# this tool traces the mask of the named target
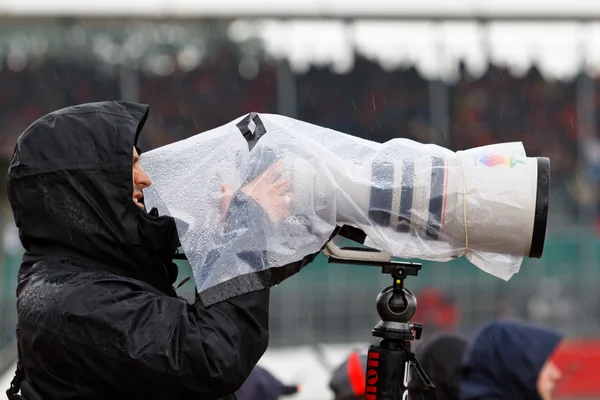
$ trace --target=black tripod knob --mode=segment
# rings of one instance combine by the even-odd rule
[[[392,322],[405,323],[409,322],[416,312],[417,304],[417,300],[414,294],[408,289],[402,288],[400,293],[392,287],[390,286],[381,291],[378,296],[376,302],[377,311],[382,321],[387,322]]]

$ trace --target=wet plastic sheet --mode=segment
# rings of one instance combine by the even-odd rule
[[[463,256],[482,270],[506,280],[519,270],[524,255],[528,252],[534,220],[537,168],[535,158],[527,158],[521,142],[487,146],[456,153],[439,146],[399,138],[380,144],[279,115],[260,114],[245,132],[248,136],[264,134],[249,144],[237,125],[243,117],[217,128],[143,154],[140,161],[154,184],[144,192],[147,208],[157,207],[161,215],[170,215],[176,219],[182,246],[191,265],[199,294],[208,305],[243,293],[273,286],[297,271],[287,265],[321,250],[337,226],[348,224],[358,227],[368,235],[368,245],[384,250],[397,257],[444,261]]]

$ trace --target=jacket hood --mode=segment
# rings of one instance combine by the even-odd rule
[[[7,186],[9,199],[22,244],[26,251],[23,263],[52,255],[72,255],[99,263],[120,274],[143,280],[164,290],[177,278],[171,260],[179,243],[174,222],[171,218],[154,216],[136,206],[132,199],[133,190],[132,185],[133,150],[149,113],[149,106],[129,102],[109,101],[78,105],[53,112],[42,117],[29,126],[18,138],[9,169]]]
[[[515,321],[498,321],[486,325],[475,338],[467,352],[463,364],[463,376],[460,387],[461,400],[486,399],[525,399],[541,399],[537,391],[537,379],[542,367],[552,354],[562,339],[562,335],[552,331],[532,325]]]

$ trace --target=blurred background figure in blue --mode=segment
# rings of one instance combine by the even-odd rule
[[[553,360],[553,356],[563,339],[562,335],[552,330],[521,322],[508,320],[499,320],[484,326],[471,343],[465,357],[460,385],[460,400],[504,399],[509,400],[519,399],[528,400],[555,400],[555,390],[563,375]]]

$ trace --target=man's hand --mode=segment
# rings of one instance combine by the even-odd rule
[[[253,198],[256,202],[262,206],[272,222],[276,226],[287,217],[290,213],[291,196],[289,179],[282,176],[284,165],[283,161],[280,160],[271,165],[262,173],[244,187],[240,189],[243,193]],[[221,189],[220,207],[221,215],[224,216],[229,207],[231,200],[233,194],[229,185],[224,185]]]

